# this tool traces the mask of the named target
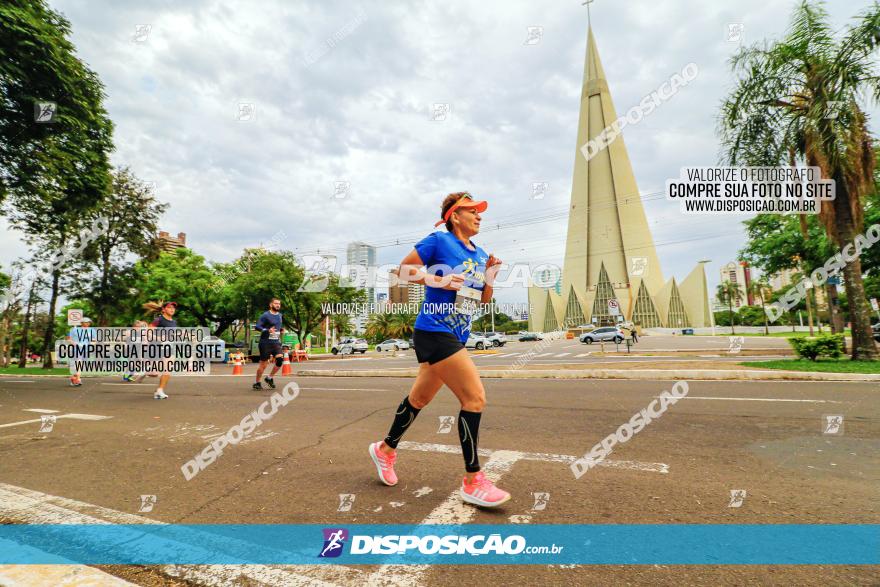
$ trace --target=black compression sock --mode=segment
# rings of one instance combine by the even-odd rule
[[[472,473],[480,470],[479,458],[477,453],[479,428],[481,416],[481,412],[472,412],[461,410],[459,414],[458,423],[458,430],[464,458],[466,471]]]
[[[392,448],[396,448],[399,441],[405,432],[415,419],[420,410],[413,407],[406,396],[403,400],[396,411],[395,418],[389,431],[388,435],[384,440],[386,444]]]

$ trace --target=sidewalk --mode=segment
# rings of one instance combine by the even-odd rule
[[[617,362],[592,363],[601,367],[584,368],[584,364],[567,364],[553,365],[553,369],[548,369],[546,365],[502,366],[478,366],[481,377],[503,379],[620,379],[643,380],[670,379],[690,379],[742,381],[781,380],[792,381],[880,381],[880,374],[836,373],[796,371],[788,371],[773,369],[750,369],[733,362],[708,361],[699,368],[693,368],[694,362],[681,361],[651,362],[640,362],[638,368],[621,369]],[[294,376],[339,377],[416,377],[417,368],[400,368],[396,369],[347,369],[317,370],[297,369]]]

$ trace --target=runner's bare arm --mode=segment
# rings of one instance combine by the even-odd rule
[[[481,303],[485,304],[491,302],[494,290],[494,281],[502,262],[491,253],[486,263],[486,268],[484,286],[481,296]]]

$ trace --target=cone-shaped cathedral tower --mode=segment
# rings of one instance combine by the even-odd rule
[[[707,282],[702,264],[698,264],[685,280],[678,284],[674,277],[665,283],[622,134],[588,160],[582,148],[616,120],[617,116],[592,32],[589,28],[583,79],[571,195],[571,200],[561,292],[534,285],[529,288],[529,330],[547,331],[592,322],[599,325],[615,323],[618,319],[609,312],[609,299],[617,300],[622,319],[634,322],[644,327],[702,327],[710,324]]]

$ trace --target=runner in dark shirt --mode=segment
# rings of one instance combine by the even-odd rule
[[[274,376],[283,363],[284,354],[281,343],[281,336],[283,329],[282,314],[280,313],[281,303],[278,298],[273,298],[270,302],[268,311],[262,314],[255,325],[255,329],[261,332],[259,343],[260,362],[256,374],[256,380],[252,387],[255,390],[263,390],[260,380],[268,364],[269,360],[274,358],[274,365],[270,374],[264,380],[270,388],[275,389]]]

